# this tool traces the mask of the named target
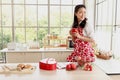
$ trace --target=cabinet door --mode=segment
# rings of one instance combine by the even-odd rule
[[[68,51],[66,52],[61,52],[61,54],[60,58],[61,56],[60,61],[62,62],[66,62],[66,58],[72,53],[72,51]]]
[[[25,56],[24,53],[6,53],[6,59],[7,63],[24,63]]]
[[[25,62],[28,63],[35,63],[33,62],[37,63],[43,58],[41,56],[43,55],[40,53],[25,53]]]

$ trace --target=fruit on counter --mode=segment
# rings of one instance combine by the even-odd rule
[[[66,65],[66,70],[70,71],[71,70],[76,70],[77,68],[76,64],[72,63]]]
[[[77,68],[77,66],[73,63],[69,64],[71,65],[71,69],[74,70],[78,69]]]
[[[71,65],[69,64],[67,65],[66,66],[66,70],[71,70]]]

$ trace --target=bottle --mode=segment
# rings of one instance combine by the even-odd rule
[[[74,44],[72,40],[72,37],[70,36],[68,36],[68,40],[67,43],[68,48],[74,48]]]

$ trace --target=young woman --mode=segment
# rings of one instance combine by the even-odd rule
[[[74,43],[74,50],[71,54],[71,55],[68,56],[67,59],[68,62],[78,62],[80,66],[85,66],[86,64],[90,66],[91,66],[91,62],[94,62],[95,60],[94,53],[94,49],[92,48],[92,44],[94,44],[93,34],[94,32],[93,33],[93,28],[90,26],[89,25],[87,21],[86,14],[86,9],[85,5],[77,5],[75,6],[74,15],[74,19],[72,27],[70,31],[70,35],[72,36],[72,39]]]

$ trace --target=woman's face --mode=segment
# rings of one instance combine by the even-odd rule
[[[86,15],[86,9],[85,8],[81,8],[78,10],[79,11],[74,14],[77,16],[78,21],[81,21],[85,19]]]

